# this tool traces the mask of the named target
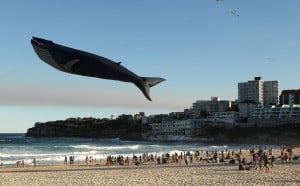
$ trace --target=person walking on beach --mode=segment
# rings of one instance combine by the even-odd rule
[[[262,168],[265,168],[265,172],[268,173],[269,171],[268,163],[269,164],[267,153],[266,155],[265,153],[264,160],[264,167]]]
[[[288,164],[288,154],[286,153],[285,152],[283,157],[285,164]]]

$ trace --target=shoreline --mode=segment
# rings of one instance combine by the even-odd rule
[[[171,140],[157,139],[147,139],[125,138],[103,138],[81,137],[30,137],[25,135],[26,133],[22,132],[24,133],[0,133],[1,134],[12,134],[23,135],[23,137],[28,138],[42,138],[40,139],[47,138],[68,138],[89,139],[111,139],[128,140],[138,142],[149,142],[170,143],[176,143],[180,142],[189,143],[194,143],[196,142],[209,145],[250,145],[271,146],[283,146],[281,145],[289,146],[300,147],[300,143],[299,140],[295,139],[282,140],[278,140],[278,138],[258,139],[244,139],[240,138],[232,140],[221,140],[213,138],[199,137],[190,137],[190,139]]]

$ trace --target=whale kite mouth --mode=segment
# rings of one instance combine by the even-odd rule
[[[41,38],[33,37],[32,37],[31,41],[32,45],[33,45],[44,48],[54,44],[52,41],[46,40]]]
[[[42,61],[46,62],[48,64],[60,70],[65,71],[65,69],[64,69],[57,64],[55,60],[52,56],[49,50],[49,47],[55,44],[51,41],[35,37],[32,37],[31,42],[32,45],[36,53]]]

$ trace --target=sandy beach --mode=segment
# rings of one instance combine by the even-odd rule
[[[274,164],[274,168],[270,166],[270,171],[267,173],[256,168],[249,170],[238,170],[238,164],[218,163],[208,163],[203,161],[199,162],[195,161],[187,165],[183,163],[179,164],[162,164],[158,165],[155,163],[150,164],[121,166],[120,165],[106,166],[104,164],[88,165],[83,164],[46,166],[10,168],[0,168],[0,185],[77,185],[300,185],[300,160],[293,160],[287,164],[277,159]],[[300,149],[298,148],[292,150],[295,156],[300,154]],[[247,152],[243,152],[243,157],[250,158]],[[278,155],[279,150],[274,150],[275,155]]]
[[[259,170],[239,171],[237,165],[211,164],[174,165],[160,165],[162,166],[153,165],[121,167],[81,167],[66,168],[61,167],[34,168],[26,168],[21,171],[2,171],[0,177],[0,185],[84,185],[300,185],[300,163],[294,163],[292,164],[277,164],[271,169],[269,173],[259,172]]]

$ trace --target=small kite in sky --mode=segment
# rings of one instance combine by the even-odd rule
[[[32,37],[31,42],[34,50],[41,60],[45,62],[51,66],[63,72],[85,76],[100,78],[105,79],[114,80],[132,83],[140,89],[144,95],[148,100],[152,101],[150,97],[150,87],[154,86],[159,83],[165,80],[165,79],[158,77],[140,77],[120,64],[122,62],[115,62],[109,59],[90,53],[67,47],[62,45],[56,44],[54,42],[40,38]]]
[[[233,15],[239,16],[238,12],[234,9],[229,9],[228,12]]]
[[[228,12],[233,15],[239,16],[239,13],[234,9],[229,9]],[[222,0],[215,0],[217,3],[222,2],[224,1]]]
[[[272,57],[268,57],[266,58],[268,62],[272,62],[273,61]]]

